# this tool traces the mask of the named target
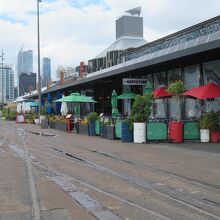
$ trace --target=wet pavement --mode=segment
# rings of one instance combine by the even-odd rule
[[[202,144],[195,142],[188,142],[183,144],[151,143],[144,144],[122,143],[118,140],[109,140],[98,137],[91,137],[49,129],[41,129],[38,125],[18,124],[14,122],[0,121],[1,128],[0,133],[0,219],[43,219],[48,220],[53,219],[68,220],[72,219],[81,220],[97,219],[101,220],[166,219],[220,219],[220,144]]]

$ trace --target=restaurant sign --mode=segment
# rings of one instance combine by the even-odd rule
[[[133,78],[123,78],[123,85],[143,85],[143,86],[147,84],[148,80],[149,79],[139,79],[135,78],[137,79]]]

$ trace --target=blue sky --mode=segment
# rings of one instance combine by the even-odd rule
[[[80,61],[87,61],[95,56],[111,44],[115,39],[115,20],[127,10],[138,6],[142,6],[142,11],[141,15],[144,19],[144,38],[148,41],[152,41],[164,36],[208,19],[215,16],[220,15],[220,0],[210,0],[208,1],[202,0],[115,0],[43,0],[40,4],[40,11],[41,53],[42,57],[50,57],[52,61],[53,78],[55,78],[57,65],[77,66]],[[1,31],[0,40],[0,48],[4,50],[7,63],[12,63],[15,67],[18,51],[24,43],[24,49],[33,49],[35,62],[34,66],[36,72],[36,50],[37,46],[36,29],[36,0],[14,0],[10,5],[8,0],[0,0],[0,27]]]

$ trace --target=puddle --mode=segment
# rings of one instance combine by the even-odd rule
[[[26,130],[26,132],[37,135],[41,136],[50,137],[54,137],[58,135],[53,134],[40,132],[30,131]]]

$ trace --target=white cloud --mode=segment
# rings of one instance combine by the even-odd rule
[[[197,0],[153,0],[104,0],[97,4],[88,4],[88,0],[78,1],[78,7],[69,6],[72,1],[64,0],[57,0],[53,2],[44,2],[40,3],[41,11],[40,21],[41,43],[41,55],[51,57],[53,66],[53,72],[55,72],[57,65],[62,64],[77,66],[81,60],[86,61],[94,57],[112,43],[115,39],[115,20],[125,11],[134,7],[142,6],[142,15],[144,18],[144,36],[147,41],[151,41],[170,33],[179,30],[220,14],[220,0],[201,1]],[[33,49],[35,53],[35,62],[36,60],[37,45],[36,6],[36,0],[13,0],[13,4],[9,4],[9,0],[0,0],[0,25],[1,29],[0,40],[0,48],[4,49],[7,62],[13,62],[22,44],[25,45],[24,49]],[[7,15],[8,20],[5,19]]]

